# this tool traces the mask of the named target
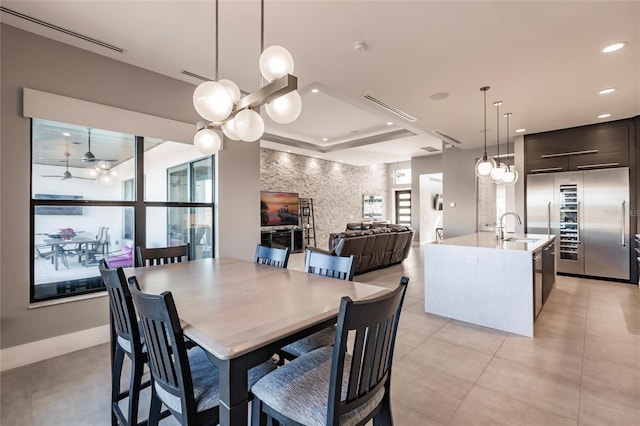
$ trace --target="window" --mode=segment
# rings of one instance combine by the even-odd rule
[[[395,169],[393,174],[394,182],[395,185],[410,185],[411,183],[411,170],[412,169],[409,168],[405,169]]]
[[[213,157],[203,158],[192,145],[32,118],[32,235],[31,302],[105,290],[96,267],[102,258],[112,267],[132,267],[136,245],[151,247],[191,242],[192,258],[213,257]],[[186,171],[186,195],[175,196],[171,184],[177,182],[178,176],[171,176],[170,170],[182,168]],[[154,183],[147,188],[145,182]]]

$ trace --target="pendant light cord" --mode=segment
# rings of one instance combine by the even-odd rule
[[[215,3],[215,54],[214,77],[214,81],[218,81],[219,75],[219,48],[218,41],[219,33],[218,4],[218,0],[216,0]]]
[[[496,161],[497,159],[497,165],[501,164],[500,163],[499,137],[499,112],[500,102],[499,100],[496,106],[497,110],[497,156]]]
[[[490,86],[484,86],[479,89],[484,93],[484,102],[483,106],[484,114],[484,149],[483,160],[481,161],[487,161],[488,156],[487,155],[487,133],[486,135],[487,128],[487,124],[486,97],[486,91],[490,89]]]
[[[507,167],[509,167],[510,160],[509,157],[509,134],[510,136],[509,129],[509,122],[511,113],[506,113],[507,123]]]

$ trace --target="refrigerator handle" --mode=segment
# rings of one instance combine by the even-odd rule
[[[551,233],[551,202],[548,202],[548,207],[547,211],[548,219],[548,237]]]
[[[626,246],[625,241],[625,207],[626,201],[622,201],[621,206],[621,213],[622,211],[621,220],[621,244],[622,246]]]
[[[577,244],[581,244],[581,204],[580,200],[577,204],[577,210],[576,214],[577,224]]]

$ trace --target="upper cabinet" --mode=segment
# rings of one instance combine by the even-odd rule
[[[633,126],[633,120],[627,119],[613,122],[560,130],[525,136],[525,150],[526,174],[537,173],[570,171],[614,167],[625,167],[630,165],[630,142]]]

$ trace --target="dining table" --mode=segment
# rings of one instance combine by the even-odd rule
[[[77,248],[79,259],[81,259],[84,255],[84,266],[87,266],[88,258],[88,250],[89,244],[97,243],[96,242],[95,238],[91,238],[82,236],[75,236],[67,239],[59,238],[45,238],[42,242],[46,245],[50,245],[54,254],[53,258],[54,260],[54,268],[57,272],[59,263],[59,257],[67,255],[66,254],[64,246],[71,244],[75,244]]]
[[[384,287],[336,279],[297,271],[258,264],[250,261],[223,257],[146,267],[124,268],[126,277],[136,276],[142,292],[155,294],[170,291],[173,295],[184,334],[202,348],[219,370],[220,396],[220,425],[248,425],[248,396],[247,373],[249,369],[271,358],[279,348],[334,324],[338,314],[341,298],[347,296],[356,301],[378,296],[390,290]]]

